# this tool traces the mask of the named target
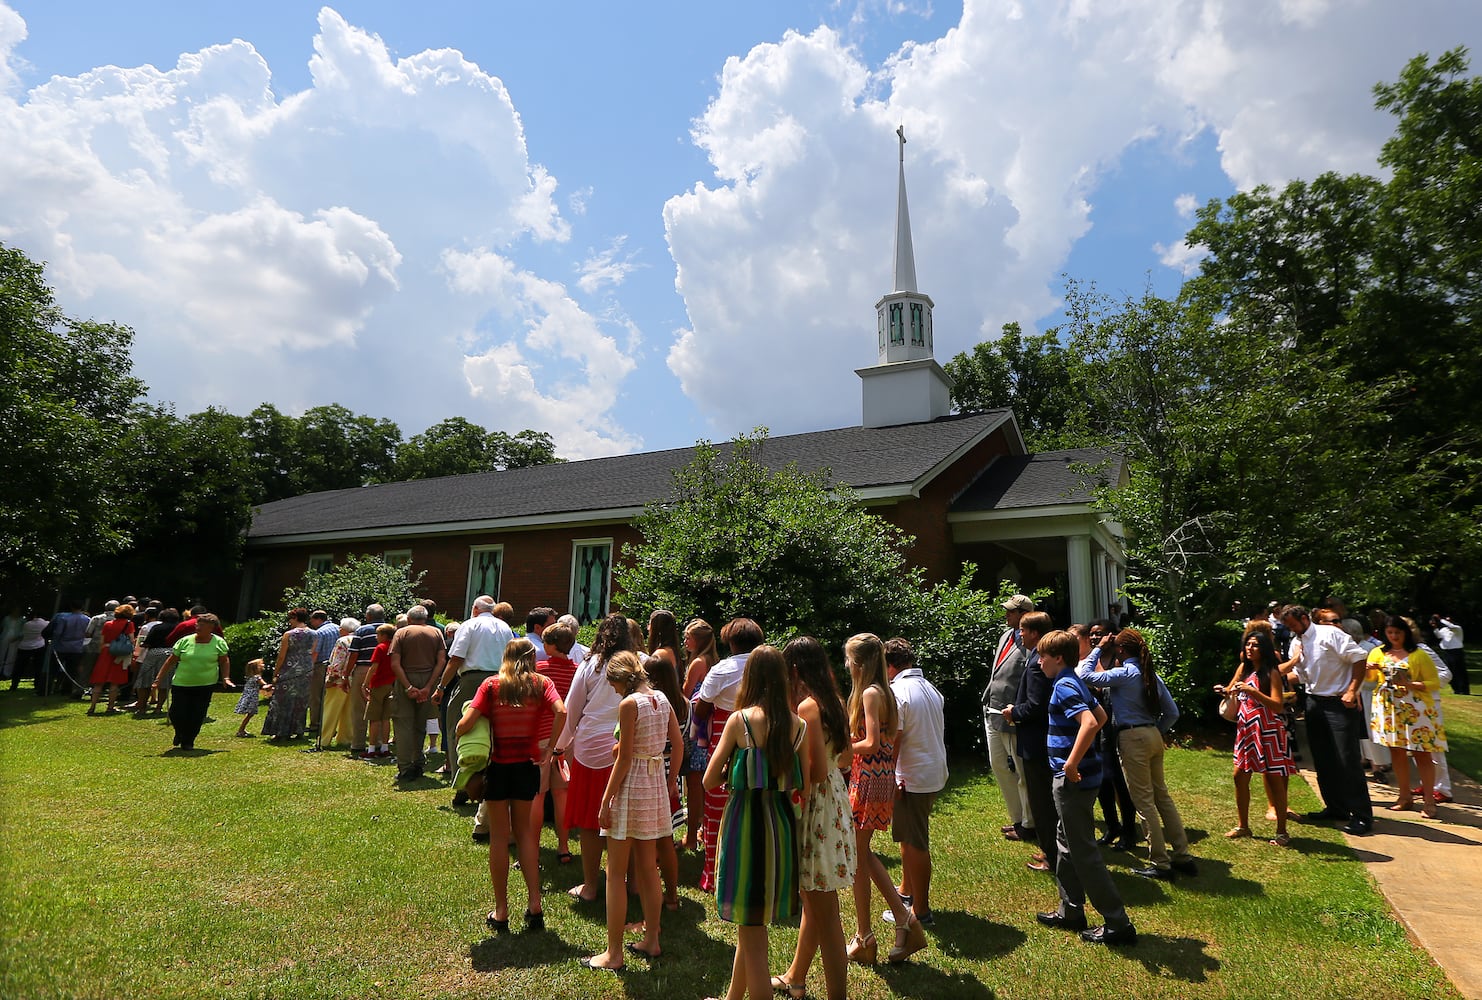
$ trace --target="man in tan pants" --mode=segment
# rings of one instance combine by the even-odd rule
[[[446,652],[442,631],[428,623],[428,612],[424,606],[414,605],[407,613],[407,625],[396,632],[391,645],[391,664],[396,680],[391,697],[394,726],[394,748],[397,764],[397,782],[413,781],[422,776],[425,762],[423,747],[427,721],[435,716],[438,703],[431,697],[440,680]]]

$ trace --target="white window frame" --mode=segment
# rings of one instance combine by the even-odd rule
[[[400,566],[405,567],[410,565],[412,561],[412,549],[405,549],[387,550],[383,552],[381,557],[383,562],[390,566]]]
[[[611,592],[614,546],[614,539],[610,537],[573,539],[568,606],[573,614],[580,620],[586,608],[578,595],[579,587],[578,573],[580,569],[580,554],[583,549],[605,546],[607,550],[607,562],[605,576],[602,586],[602,598],[599,612],[587,620],[599,620],[609,614],[611,603]]]
[[[332,553],[323,553],[319,554],[311,554],[308,558],[308,565],[305,573],[325,573],[332,569],[334,564],[334,558]],[[323,563],[322,568],[316,564]]]
[[[466,598],[464,609],[471,608],[475,599],[486,593],[497,601],[499,600],[499,588],[502,584],[504,565],[504,544],[493,544],[491,545],[470,545],[469,550],[468,570],[466,580]],[[485,553],[498,553],[498,575],[496,581],[497,586],[490,590],[482,589],[482,584],[475,585],[475,570],[477,557]]]

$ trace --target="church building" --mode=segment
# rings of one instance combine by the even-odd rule
[[[955,578],[968,560],[976,564],[978,585],[995,590],[1000,579],[1013,580],[1023,591],[1049,586],[1054,593],[1049,608],[1058,622],[1089,621],[1104,614],[1126,580],[1121,528],[1092,509],[1094,489],[1128,481],[1124,457],[1102,448],[1028,454],[1014,414],[1008,409],[952,415],[950,379],[933,354],[932,298],[918,290],[904,175],[904,135],[901,131],[892,289],[877,301],[877,363],[861,369],[862,421],[856,426],[768,438],[758,458],[771,467],[826,468],[874,512],[916,538],[907,555],[932,582]],[[691,461],[692,447],[511,470],[327,491],[264,504],[256,511],[246,540],[238,619],[276,605],[284,588],[299,583],[308,570],[325,570],[351,555],[372,554],[427,572],[421,590],[451,617],[465,615],[475,596],[486,593],[514,604],[518,614],[544,604],[588,622],[609,612],[614,562],[625,544],[642,542],[632,523],[648,503],[664,499],[676,471]]]

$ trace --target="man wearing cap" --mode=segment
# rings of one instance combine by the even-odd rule
[[[1026,657],[1019,626],[1022,615],[1035,610],[1034,601],[1022,594],[1016,594],[1003,604],[1007,627],[1000,637],[992,663],[988,685],[983,692],[982,701],[989,760],[1011,822],[1002,832],[1006,839],[1029,841],[1034,840],[1034,821],[1030,810],[1023,769],[1015,764],[1016,728],[1004,718],[1003,710],[1015,700]]]

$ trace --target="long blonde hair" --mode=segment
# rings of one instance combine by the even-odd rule
[[[695,656],[704,660],[708,666],[713,666],[718,662],[719,658],[714,629],[704,619],[695,619],[684,628],[684,637],[688,638],[692,634],[696,636],[699,649]]]
[[[533,690],[537,661],[534,645],[526,638],[518,637],[509,641],[504,650],[499,676],[499,703],[519,707]]]
[[[872,686],[879,686],[884,697],[885,712],[881,720],[882,740],[893,740],[899,725],[899,711],[897,702],[889,686],[883,642],[875,634],[863,633],[851,637],[845,644],[845,654],[857,667],[857,675],[852,686],[848,706],[850,732],[858,739],[865,731],[864,692]]]

